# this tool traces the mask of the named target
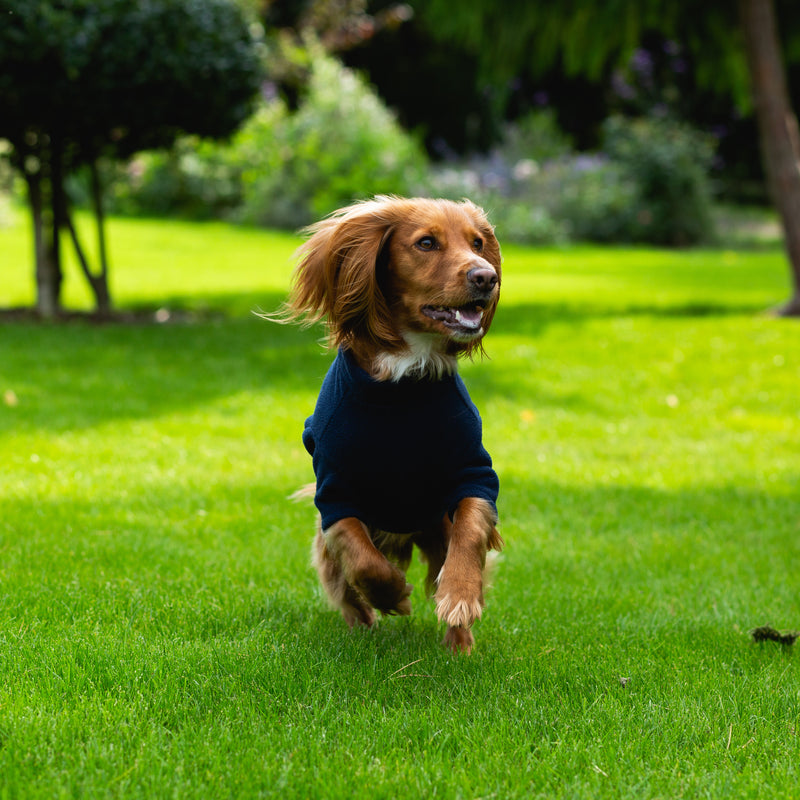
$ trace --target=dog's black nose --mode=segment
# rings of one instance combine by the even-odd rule
[[[498,278],[497,274],[493,269],[486,267],[477,267],[467,271],[467,280],[477,289],[482,292],[490,292],[498,284]]]

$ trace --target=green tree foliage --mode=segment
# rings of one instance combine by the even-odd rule
[[[632,0],[565,0],[555,3],[536,0],[472,0],[468,3],[454,4],[446,0],[412,0],[411,4],[433,34],[446,41],[455,40],[477,55],[486,73],[498,77],[513,77],[523,64],[541,72],[560,64],[569,75],[583,74],[597,79],[609,65],[625,66],[648,32],[657,32],[680,43],[694,55],[699,85],[732,94],[742,107],[749,107],[751,100],[749,74],[743,47],[743,39],[736,2],[731,0]],[[782,44],[788,58],[800,59],[800,8],[794,0],[774,0],[781,23]]]
[[[94,290],[99,310],[108,311],[110,303],[104,254],[99,274],[90,270],[70,218],[64,179],[83,165],[90,165],[103,255],[101,195],[96,164],[101,156],[126,157],[139,150],[171,144],[180,133],[188,132],[211,137],[229,136],[249,114],[262,77],[257,39],[237,5],[229,0],[149,0],[133,3],[128,0],[0,0],[0,136],[12,142],[12,162],[24,176],[34,220],[38,308],[46,316],[58,312],[61,280],[60,230],[69,229],[85,274]]]

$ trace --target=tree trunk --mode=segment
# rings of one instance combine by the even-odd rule
[[[54,290],[59,306],[63,277],[61,239],[61,231],[66,221],[66,213],[64,187],[64,178],[63,147],[61,142],[53,137],[51,141],[50,158],[50,203],[52,211],[52,217],[50,243],[50,250],[53,266]]]
[[[781,219],[793,283],[793,296],[777,312],[783,315],[800,316],[800,136],[796,117],[791,108],[780,44],[777,34],[773,0],[740,0],[739,7],[741,28],[743,32],[759,129],[762,154],[770,192]]]
[[[111,302],[108,281],[108,264],[104,225],[105,223],[101,183],[98,164],[96,160],[90,164],[92,199],[97,229],[100,270],[95,279],[96,283],[95,293],[98,312],[104,315],[111,314]]]
[[[92,197],[97,226],[100,268],[97,273],[92,271],[86,253],[81,244],[77,229],[74,225],[69,197],[64,193],[62,205],[64,218],[64,224],[70,235],[73,247],[84,275],[94,296],[98,315],[105,317],[109,316],[111,312],[111,303],[107,277],[108,277],[106,249],[103,225],[104,221],[102,203],[100,182],[96,164],[92,164],[91,171]]]
[[[103,317],[110,315],[110,300],[105,272],[95,275],[92,271],[73,222],[70,210],[67,206],[65,213],[65,224],[70,235],[76,255],[84,275],[94,295],[98,314]]]
[[[34,173],[26,171],[25,176],[28,188],[28,196],[33,225],[36,289],[36,310],[44,318],[51,319],[57,315],[60,309],[60,277],[57,263],[54,259],[52,249],[52,231],[45,228],[50,228],[50,213],[46,206],[42,183],[41,170]]]

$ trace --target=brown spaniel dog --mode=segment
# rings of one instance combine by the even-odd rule
[[[487,551],[504,545],[496,529],[498,480],[482,442],[480,417],[456,371],[458,355],[480,353],[498,302],[501,273],[500,247],[483,211],[470,202],[382,197],[343,208],[309,229],[310,237],[300,250],[286,317],[326,321],[329,344],[339,352],[325,379],[314,413],[306,422],[302,440],[314,460],[315,498],[320,520],[312,556],[325,591],[349,624],[373,625],[376,609],[384,614],[410,614],[410,586],[404,577],[415,544],[428,565],[427,589],[434,594],[437,616],[448,625],[444,643],[454,652],[470,652],[474,642],[471,627],[484,607],[484,573]]]

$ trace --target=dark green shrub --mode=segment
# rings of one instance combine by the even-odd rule
[[[554,110],[545,108],[530,112],[511,123],[506,128],[498,151],[509,164],[516,165],[529,159],[541,164],[567,156],[574,150],[571,138],[559,128]]]
[[[604,148],[612,161],[619,165],[636,189],[634,205],[628,212],[628,233],[630,239],[671,246],[685,246],[713,239],[712,196],[709,174],[713,153],[713,140],[685,124],[670,119],[647,117],[632,120],[613,116],[604,125]]]

